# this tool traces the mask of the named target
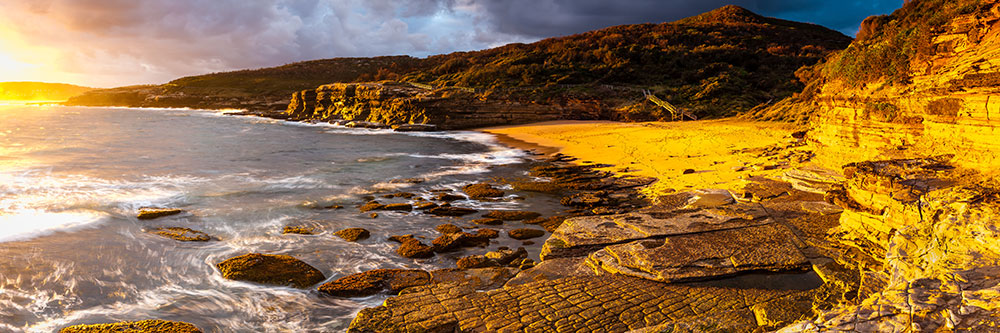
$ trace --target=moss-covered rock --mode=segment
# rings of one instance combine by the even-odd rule
[[[162,320],[141,320],[143,321],[120,322],[116,323],[94,324],[76,325],[63,328],[58,332],[63,333],[160,333],[201,333],[202,331],[192,324],[183,322],[168,321]]]
[[[349,228],[341,230],[334,233],[337,236],[347,241],[354,242],[366,239],[370,237],[370,232],[363,228]]]
[[[224,278],[234,280],[253,282],[264,284],[292,286],[298,288],[304,288],[325,280],[325,276],[317,269],[302,261],[287,255],[275,255],[255,253],[250,253],[228,259],[216,265]]]

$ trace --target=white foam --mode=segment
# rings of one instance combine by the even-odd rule
[[[57,231],[69,231],[101,221],[106,215],[93,211],[79,210],[60,212],[48,212],[40,210],[21,210],[10,212],[0,212],[0,242],[20,241],[50,234]]]

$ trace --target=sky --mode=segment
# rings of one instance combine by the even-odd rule
[[[891,13],[902,5],[902,0],[477,0],[65,0],[1,0],[0,5],[0,81],[31,81],[60,82],[100,87],[163,83],[179,77],[238,69],[269,67],[298,61],[337,57],[408,55],[420,57],[451,52],[484,49],[514,42],[531,42],[544,38],[578,33],[615,25],[668,22],[730,4],[740,5],[762,15],[819,24],[853,37],[861,21],[867,16]]]

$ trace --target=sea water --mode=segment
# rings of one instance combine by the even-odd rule
[[[431,198],[434,190],[459,189],[465,184],[497,177],[524,176],[524,153],[498,145],[489,134],[470,132],[395,133],[387,130],[349,129],[323,124],[298,123],[253,117],[226,116],[219,111],[0,105],[0,332],[50,332],[69,325],[148,319],[188,321],[207,331],[342,331],[361,308],[379,305],[387,295],[358,298],[337,298],[316,291],[224,280],[213,265],[228,258],[252,252],[292,255],[318,268],[331,280],[353,273],[376,268],[452,268],[457,257],[521,243],[503,235],[486,249],[470,249],[419,260],[403,258],[395,253],[396,244],[385,240],[392,235],[413,234],[425,237],[425,244],[438,235],[433,228],[442,222],[470,226],[467,218],[439,218],[415,212],[382,212],[374,219],[356,209],[365,196],[404,191]],[[480,209],[520,209],[550,214],[559,209],[557,197],[508,191],[508,196],[496,201],[456,201],[452,205]],[[218,239],[210,242],[180,242],[146,232],[157,227],[183,227],[203,231]],[[137,209],[147,206],[181,208],[184,214],[152,220],[136,220]],[[357,243],[345,242],[331,233],[350,226],[370,229],[372,238]],[[280,230],[287,225],[311,225],[322,231],[316,235],[283,235]],[[419,184],[392,182],[404,178],[422,178]],[[527,246],[536,259],[539,245]],[[341,204],[344,210],[321,208]],[[507,229],[525,226],[508,223]]]

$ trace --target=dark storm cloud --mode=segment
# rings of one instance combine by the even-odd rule
[[[473,0],[479,5],[498,31],[529,36],[544,37],[577,33],[615,25],[649,22],[654,23],[670,21],[694,15],[730,4],[742,6],[763,15],[819,24],[852,35],[862,20],[869,15],[886,14],[902,6],[902,0],[882,0],[864,1],[842,0],[704,0],[682,1],[658,0],[619,0],[615,1],[597,0]]]
[[[805,0],[484,0],[155,0],[0,0],[0,61],[24,63],[17,70],[1,69],[0,81],[42,79],[105,86],[139,83],[160,83],[180,76],[244,68],[256,68],[318,58],[406,54],[420,56],[463,50],[483,49],[512,42],[529,42],[540,38],[570,34],[621,24],[671,21],[733,3],[768,16],[818,23],[851,34],[866,15],[886,13],[901,5],[901,1]]]

